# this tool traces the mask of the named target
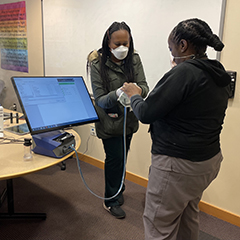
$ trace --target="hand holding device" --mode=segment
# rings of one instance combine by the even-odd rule
[[[128,96],[123,92],[122,92],[119,97],[118,100],[124,107],[130,107],[131,102]]]
[[[120,89],[130,98],[134,95],[141,95],[142,91],[142,89],[135,83],[124,83],[123,87]]]

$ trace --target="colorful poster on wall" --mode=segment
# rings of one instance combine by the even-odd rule
[[[18,71],[23,72],[28,72],[28,60],[27,37],[27,30],[26,15],[26,11],[25,0],[20,2],[5,4],[0,4],[0,37],[1,59],[1,67],[2,69]]]

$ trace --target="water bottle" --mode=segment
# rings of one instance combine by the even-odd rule
[[[24,138],[24,145],[23,143],[24,147],[24,154],[23,158],[26,160],[30,160],[32,157],[32,152],[31,147],[32,145],[31,138]]]

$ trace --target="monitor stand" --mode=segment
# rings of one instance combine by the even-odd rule
[[[62,130],[55,130],[57,131],[53,131],[37,134],[32,135],[32,139],[33,139],[35,145],[32,152],[48,156],[57,158],[61,158],[73,151],[70,147],[75,147],[75,139],[73,135],[71,133],[65,132]]]

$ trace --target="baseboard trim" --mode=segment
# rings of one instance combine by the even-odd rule
[[[199,206],[200,211],[201,211],[217,218],[232,224],[237,226],[240,227],[240,216],[225,210],[217,207],[206,202],[202,201],[200,201]]]
[[[240,216],[222,209],[203,201],[200,201],[199,206],[200,211],[201,211],[222,220],[237,226],[240,227]],[[80,153],[78,153],[78,158],[82,161],[88,163],[101,169],[104,169],[104,162],[101,161],[90,156],[84,155]],[[141,186],[146,187],[147,187],[148,179],[144,178],[132,173],[127,171],[126,174],[126,179]]]

